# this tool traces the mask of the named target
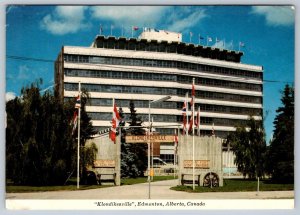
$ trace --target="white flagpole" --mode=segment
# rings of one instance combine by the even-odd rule
[[[208,46],[208,35],[207,38],[207,45],[205,46]]]
[[[111,34],[110,34],[112,37],[112,30],[113,26],[111,24]]]
[[[151,145],[151,169],[152,167],[151,172],[152,172],[151,177],[151,181],[153,181],[154,172],[153,161],[153,148],[154,144],[152,140]],[[152,127],[151,131],[150,131],[152,134],[150,135],[153,135],[153,128],[152,125],[153,127],[153,118],[152,116],[151,123],[151,129]]]
[[[186,129],[185,133],[186,131],[185,135],[188,136],[188,132],[189,128],[188,129],[189,124],[188,113],[188,93],[186,93],[185,101],[186,107]]]
[[[173,171],[174,175],[173,173],[174,176],[174,180],[175,178],[175,173],[176,175],[175,171],[176,159],[176,144],[178,144],[176,141],[176,127],[174,130],[174,163],[173,161],[174,165],[173,164],[174,168],[174,173]]]
[[[79,81],[79,91],[80,107],[78,109],[78,136],[77,153],[77,189],[79,189],[80,173],[79,174],[80,168],[80,123],[81,115],[80,117],[81,113],[81,84]]]
[[[198,114],[199,112],[198,116],[199,115],[197,124],[198,130],[197,129],[198,133],[198,136],[200,136],[200,104],[198,107]]]
[[[124,26],[122,25],[121,34],[123,38],[123,30]]]
[[[192,95],[193,104],[192,105],[192,133],[193,137],[192,135],[193,140],[192,138],[193,142],[193,190],[195,190],[195,142],[194,133],[195,135],[194,129],[195,125],[194,127],[194,111],[195,113],[194,109],[195,105],[194,106],[195,102],[195,97],[196,96]],[[193,78],[193,87],[195,83],[195,78]]]
[[[131,33],[133,39],[133,26],[131,26],[131,31],[132,35]]]
[[[240,41],[239,43],[239,53],[240,51]]]

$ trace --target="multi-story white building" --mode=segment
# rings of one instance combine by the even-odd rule
[[[214,126],[215,136],[225,137],[230,132],[235,130],[235,126],[244,123],[251,114],[256,120],[261,120],[263,96],[263,66],[250,65],[241,63],[242,52],[227,50],[182,42],[182,34],[161,30],[148,29],[137,38],[111,37],[97,36],[90,47],[84,47],[64,46],[58,56],[55,68],[56,91],[62,99],[74,98],[78,91],[78,82],[81,81],[81,86],[89,91],[91,96],[91,105],[87,106],[86,110],[92,119],[93,126],[100,131],[110,127],[110,123],[112,116],[112,98],[116,99],[117,106],[122,107],[125,113],[129,113],[129,101],[133,100],[138,114],[146,123],[148,119],[148,102],[168,95],[173,96],[170,100],[151,106],[151,115],[154,121],[154,125],[171,125],[182,123],[182,114],[181,109],[187,92],[191,95],[192,78],[195,78],[196,100],[195,108],[201,107],[201,119],[200,123],[201,135],[210,135]],[[168,161],[173,160],[173,150],[171,146],[161,145],[161,158]],[[174,128],[157,128],[156,130],[162,133],[174,133]],[[125,122],[129,120],[127,115]]]

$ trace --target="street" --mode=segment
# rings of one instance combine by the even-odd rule
[[[148,183],[143,183],[141,184],[129,185],[87,190],[69,191],[51,191],[45,192],[23,193],[7,193],[6,196],[7,199],[74,199],[101,199],[105,200],[112,199],[148,199],[148,194],[149,188]],[[176,186],[178,184],[178,180],[169,180],[165,181],[151,182],[151,199],[217,199],[285,199],[294,199],[294,191],[260,191],[257,196],[257,192],[221,192],[199,193],[192,193],[177,191],[170,190],[170,187]]]

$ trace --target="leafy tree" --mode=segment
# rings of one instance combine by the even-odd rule
[[[256,176],[261,178],[264,174],[264,168],[265,158],[266,146],[264,138],[264,134],[261,121],[256,121],[251,116],[245,126],[237,127],[235,132],[230,133],[227,138],[227,144],[230,144],[235,155],[235,159],[234,161],[237,166],[238,171],[242,173],[245,178],[247,176],[253,180]]]
[[[40,80],[22,89],[21,96],[14,99],[6,103],[7,122],[6,135],[6,168],[7,178],[11,179],[15,184],[34,185],[41,185],[64,184],[67,179],[76,168],[77,146],[75,139],[71,134],[72,129],[70,122],[73,116],[74,106],[74,101],[63,103],[50,92],[48,91],[41,95],[39,86],[43,82]],[[83,138],[82,141],[89,137],[88,131],[92,134],[87,127],[89,118],[83,118],[82,127],[86,134]],[[83,109],[82,116],[87,115]]]
[[[147,145],[142,143],[135,143],[133,144],[125,142],[125,137],[121,137],[122,144],[121,147],[121,176],[124,177],[136,178],[134,177],[144,176],[144,172],[147,168],[147,157],[146,155]],[[142,126],[142,120],[137,116],[135,108],[133,101],[131,101],[129,106],[130,110],[130,123],[129,121],[130,126]],[[145,135],[145,130],[141,128],[133,127],[135,128],[130,128],[126,130],[122,130],[122,134],[129,135]],[[121,108],[119,111],[121,118],[124,118],[123,110]],[[125,123],[122,119],[121,125],[125,125]]]
[[[268,161],[267,165],[268,169],[268,172],[271,176],[273,180],[285,183],[294,183],[294,88],[288,85],[286,85],[282,94],[281,102],[284,105],[276,110],[277,114],[275,118],[274,123],[275,131],[274,129],[273,139],[271,140],[268,152]]]

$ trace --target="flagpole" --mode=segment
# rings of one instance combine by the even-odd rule
[[[123,38],[123,28],[123,26],[124,28],[123,24],[121,28],[122,28],[121,30],[121,34]]]
[[[201,35],[199,33],[198,38],[198,43],[200,46],[200,37]]]
[[[79,189],[79,185],[80,175],[79,170],[80,172],[80,122],[81,116],[80,118],[81,112],[81,105],[78,109],[78,135],[77,152],[77,189]],[[79,97],[81,103],[81,84],[79,80]]]
[[[111,34],[110,34],[112,37],[112,28],[113,28],[111,24]]]
[[[240,41],[239,43],[239,53],[240,51]]]
[[[200,136],[200,104],[198,107],[198,120],[197,124],[198,128],[198,136]]]
[[[153,181],[154,172],[153,161],[153,148],[154,144],[152,140],[151,145],[151,168],[152,166],[151,171],[151,181]],[[151,126],[152,128],[153,122],[153,116],[151,119]],[[152,136],[153,134],[153,132],[151,128]]]
[[[208,46],[208,35],[207,38],[207,45],[205,46]]]
[[[192,136],[193,134],[192,139],[193,137],[192,141],[193,139],[193,190],[195,190],[195,145],[194,130],[194,113],[195,95],[192,95],[193,104],[192,105]],[[193,88],[195,83],[195,78],[193,78]]]
[[[133,39],[133,25],[131,28],[131,32],[132,34],[131,33]]]
[[[177,142],[176,135],[176,127],[174,130],[174,136],[175,134],[174,139],[174,160],[173,161],[174,165],[173,163],[174,169],[174,173],[173,171],[174,174],[173,175],[175,180],[175,175],[176,175],[175,171],[176,157],[176,143],[177,145],[176,140]]]
[[[187,103],[188,99],[188,93],[186,93],[185,101],[186,107],[186,121],[187,119],[186,128],[185,135],[188,136],[188,133],[189,129],[187,127],[188,123],[189,125],[188,112],[188,101]]]

